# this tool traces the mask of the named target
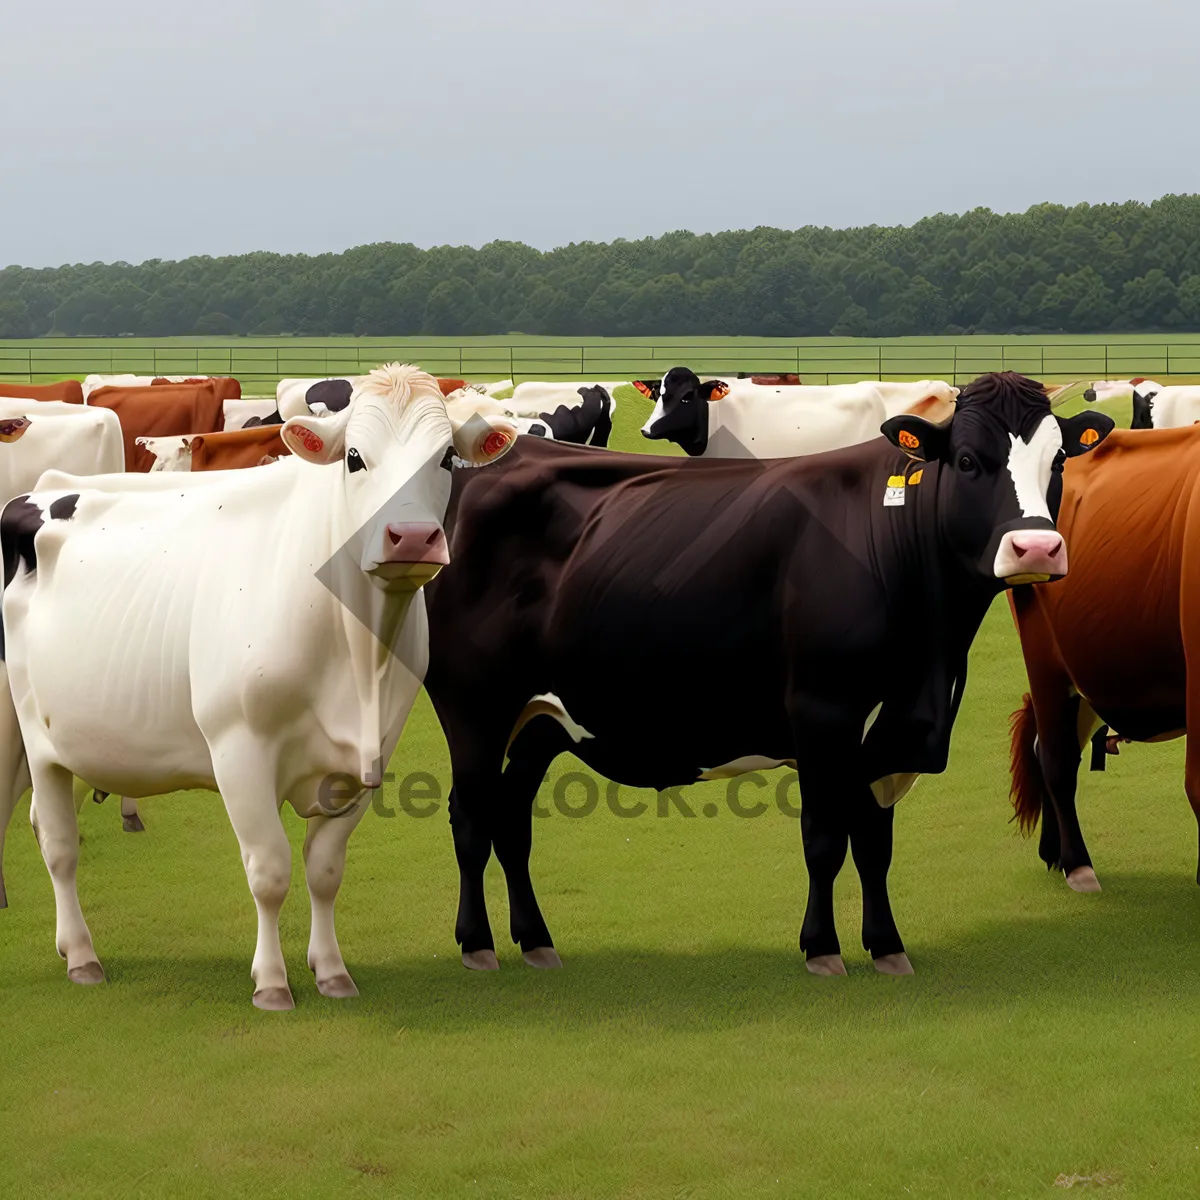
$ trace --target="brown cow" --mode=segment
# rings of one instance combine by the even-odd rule
[[[214,384],[222,400],[241,398],[241,386],[240,381],[232,377],[195,377],[180,381],[174,381],[165,377],[155,377],[151,382],[151,386],[156,387],[194,386],[199,384],[210,383]]]
[[[83,404],[84,398],[81,383],[76,380],[66,380],[58,383],[39,385],[0,381],[0,397],[31,399],[42,401],[52,401]]]
[[[467,381],[463,380],[449,379],[438,378],[437,382],[444,397],[467,386]]]
[[[290,453],[280,435],[281,425],[266,425],[225,432],[196,435],[190,438],[191,471],[205,471],[249,468],[264,464],[264,458],[272,461]]]
[[[801,386],[802,382],[799,375],[794,373],[774,374],[747,374],[740,371],[737,376],[738,380],[749,379],[752,384],[764,386]]]
[[[1114,431],[1092,454],[1067,462],[1057,526],[1069,549],[1070,571],[1062,581],[1014,588],[1011,598],[1031,687],[1012,719],[1012,793],[1016,817],[1023,831],[1031,832],[1046,807],[1038,852],[1050,869],[1061,868],[1073,890],[1092,891],[1100,889],[1078,822],[1075,799],[1081,750],[1102,725],[1111,728],[1110,753],[1118,740],[1156,742],[1188,735],[1184,784],[1192,809],[1200,822],[1200,670],[1188,673],[1187,659],[1200,660],[1200,429],[1188,427],[1156,431]]]
[[[106,407],[115,411],[121,423],[125,446],[126,470],[136,472],[150,472],[155,462],[154,455],[136,443],[138,438],[216,432],[223,428],[223,392],[228,389],[219,387],[219,381],[211,380],[199,385],[177,385],[153,387],[104,387],[93,390],[88,399],[89,405]]]

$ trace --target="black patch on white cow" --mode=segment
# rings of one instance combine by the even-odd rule
[[[80,494],[62,496],[53,502],[45,513],[39,505],[32,503],[27,494],[16,497],[5,506],[0,518],[0,551],[3,561],[3,584],[6,589],[17,573],[18,564],[23,562],[27,572],[36,572],[37,564],[35,537],[47,518],[54,520],[70,520],[74,515]],[[0,662],[5,659],[5,645],[2,624],[0,624]]]
[[[277,409],[263,419],[257,416],[253,416],[246,421],[242,428],[251,428],[269,425],[278,425],[283,423],[283,420]]]
[[[527,431],[528,435],[545,438],[547,431],[547,426],[539,421],[531,424]]]
[[[583,404],[573,407],[561,405],[552,413],[540,413],[540,418],[551,430],[556,441],[580,444],[607,446],[612,427],[611,418],[611,400],[608,393],[602,386],[578,388]]]
[[[317,403],[323,404],[329,412],[336,412],[348,407],[353,389],[349,380],[341,379],[321,381],[309,387],[305,395],[306,402],[310,408]]]

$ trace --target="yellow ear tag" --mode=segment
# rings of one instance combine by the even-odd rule
[[[903,506],[905,502],[905,477],[901,475],[893,475],[888,478],[883,505],[885,507]]]
[[[908,485],[915,485],[920,482],[923,474],[923,467],[914,472],[908,479]]]

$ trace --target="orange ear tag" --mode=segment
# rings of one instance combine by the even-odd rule
[[[906,430],[901,430],[898,437],[900,445],[906,449],[911,450],[915,450],[920,448],[920,440],[914,435]]]
[[[1082,433],[1079,440],[1082,445],[1086,446],[1090,446],[1096,443],[1099,439],[1099,434],[1095,429],[1089,428]]]

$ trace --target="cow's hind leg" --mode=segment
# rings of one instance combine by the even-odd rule
[[[1059,866],[1072,890],[1083,892],[1099,891],[1100,887],[1084,840],[1077,813],[1076,797],[1083,747],[1089,743],[1095,719],[1090,707],[1077,695],[1055,699],[1047,695],[1039,696],[1035,693],[1034,705],[1037,718],[1037,757],[1054,812],[1043,815],[1043,822],[1056,819],[1058,831]]]
[[[493,826],[493,845],[505,874],[509,900],[512,942],[520,945],[525,963],[538,968],[561,968],[562,962],[555,948],[535,895],[529,868],[532,840],[532,807],[538,790],[553,759],[570,744],[568,735],[557,722],[543,716],[525,727],[510,751],[509,762],[503,777],[503,808]]]
[[[120,809],[124,831],[132,833],[143,832],[145,828],[140,816],[136,799],[122,796],[120,800]]]
[[[304,848],[306,875],[311,904],[311,929],[307,963],[314,973],[318,992],[329,998],[350,998],[358,995],[358,990],[346,968],[335,933],[334,906],[343,877],[348,839],[369,807],[368,799],[360,797],[353,808],[334,816],[320,815],[309,819]]]
[[[266,747],[251,739],[213,747],[216,781],[238,840],[247,879],[256,907],[258,919],[257,941],[251,972],[255,987],[253,1002],[257,1008],[269,1010],[288,1010],[294,1007],[280,942],[279,915],[289,888],[291,871],[291,849],[280,818],[273,763]]]
[[[79,903],[77,888],[77,872],[79,853],[78,824],[72,789],[72,774],[60,766],[49,764],[31,764],[37,817],[36,831],[40,848],[53,884],[56,904],[56,945],[59,955],[67,961],[68,976],[74,983],[87,984],[103,982],[104,974],[94,949],[91,936]]]

